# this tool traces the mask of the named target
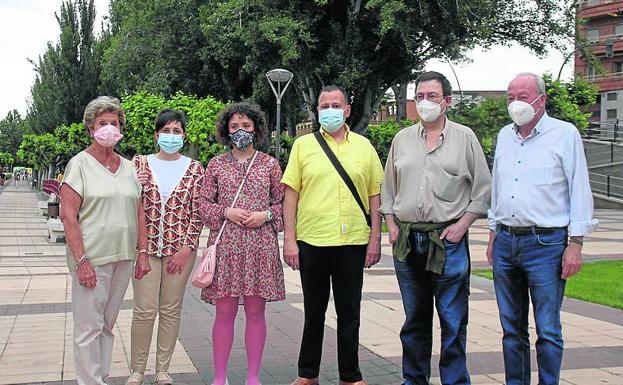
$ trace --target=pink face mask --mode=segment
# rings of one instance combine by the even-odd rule
[[[120,132],[119,128],[113,125],[108,124],[94,131],[93,136],[100,145],[104,147],[114,147],[117,143],[123,136]]]

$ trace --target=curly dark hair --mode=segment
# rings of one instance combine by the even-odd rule
[[[261,143],[266,137],[268,132],[265,115],[257,104],[245,101],[232,104],[221,110],[217,117],[216,124],[216,138],[218,142],[226,146],[231,147],[232,145],[229,133],[228,125],[230,120],[235,113],[247,117],[254,122],[253,123],[255,130],[254,143]]]

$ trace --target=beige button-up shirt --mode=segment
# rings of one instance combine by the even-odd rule
[[[446,124],[441,134],[439,144],[429,152],[426,147],[425,129],[420,123],[403,129],[394,137],[388,156],[381,196],[380,213],[394,215],[403,222],[444,222],[459,218],[467,211],[485,216],[490,205],[491,177],[483,151],[473,131],[469,128],[446,119]]]

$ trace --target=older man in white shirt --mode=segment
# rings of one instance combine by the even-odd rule
[[[593,219],[593,202],[581,137],[576,127],[569,123],[548,116],[545,111],[546,101],[545,86],[542,78],[528,72],[517,76],[507,88],[508,110],[514,123],[502,128],[498,135],[493,172],[493,184],[489,217],[490,235],[486,256],[493,267],[495,288],[503,334],[503,350],[507,385],[530,385],[530,345],[528,329],[529,298],[532,302],[538,338],[536,342],[539,384],[544,385],[558,384],[563,351],[562,329],[560,315],[566,280],[580,270],[582,263],[581,250],[584,236],[595,230],[599,221]]]

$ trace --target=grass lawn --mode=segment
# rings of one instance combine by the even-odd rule
[[[569,279],[566,286],[565,295],[569,297],[616,308],[623,309],[623,260],[613,260],[611,261],[602,261],[585,263],[579,273]],[[490,279],[494,278],[490,269],[478,269],[473,271],[473,274]]]

